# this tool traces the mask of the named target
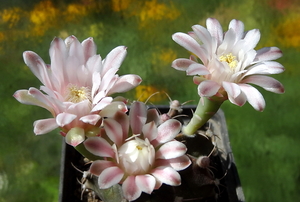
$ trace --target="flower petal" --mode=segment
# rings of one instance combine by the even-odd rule
[[[156,153],[156,158],[159,159],[170,159],[179,157],[183,155],[184,155],[187,150],[186,146],[182,143],[178,141],[174,140],[176,141],[171,141],[164,144],[160,147]]]
[[[115,115],[115,113],[119,111],[125,113],[128,111],[127,108],[127,107],[124,102],[116,101],[113,102],[106,106],[101,110],[99,114],[100,114],[101,117],[111,117]]]
[[[206,64],[207,62],[207,58],[205,52],[201,47],[199,43],[193,38],[187,34],[178,32],[172,35],[172,39],[181,46],[198,56],[203,63]]]
[[[280,82],[273,78],[268,76],[258,75],[253,75],[248,77],[241,82],[246,83],[251,83],[259,86],[263,88],[268,91],[280,94],[283,93],[284,93],[284,88],[282,84]]]
[[[192,60],[183,58],[178,58],[180,59],[177,59],[173,61],[171,66],[175,69],[178,70],[182,71],[186,71],[188,67],[192,64],[195,64],[196,62]]]
[[[206,66],[203,65],[198,63],[193,63],[195,64],[191,64],[188,68],[186,72],[187,72],[187,75],[206,75],[210,73],[208,69],[207,70]]]
[[[151,175],[147,174],[143,175],[137,175],[135,178],[136,185],[140,188],[140,190],[148,194],[151,194],[154,188],[156,183],[156,179]]]
[[[235,83],[227,82],[223,81],[223,87],[230,97],[231,96],[233,98],[235,98],[240,95],[241,91],[239,85],[238,85]]]
[[[111,89],[109,91],[107,94],[108,95],[110,95],[114,93],[119,93],[126,92],[134,88],[139,85],[142,81],[141,77],[137,75],[131,74],[126,74],[128,75],[120,76],[118,79]]]
[[[61,127],[63,127],[68,124],[72,122],[73,120],[77,118],[77,115],[64,112],[59,114],[58,114],[56,118],[56,120],[57,124]]]
[[[115,163],[111,161],[101,160],[98,160],[94,161],[91,165],[89,169],[90,173],[95,174],[93,175],[99,176],[102,172],[104,170],[107,168],[116,166],[116,164]]]
[[[151,173],[157,180],[168,185],[175,186],[177,186],[181,184],[181,178],[177,171],[170,167],[158,167],[154,169],[153,169]]]
[[[217,93],[221,86],[219,84],[212,80],[204,80],[206,81],[202,81],[198,86],[198,93],[202,98],[202,96],[205,97],[209,97],[213,96]]]
[[[152,141],[155,141],[159,143],[165,143],[169,141],[174,139],[178,134],[180,131],[181,127],[181,123],[178,121],[174,119],[170,119],[161,124],[158,128],[158,135],[156,139]]]
[[[282,56],[282,52],[279,48],[275,47],[264,47],[264,48],[257,50],[257,54],[255,58],[255,61],[262,61],[275,60],[281,57]]]
[[[167,167],[171,167],[177,171],[183,170],[184,169],[188,167],[191,163],[191,161],[188,156],[184,155],[181,156],[176,158],[170,159],[157,159],[155,163],[157,167],[162,166]]]
[[[219,22],[219,21],[213,18],[208,18],[206,21],[206,25],[207,29],[210,33],[212,37],[216,38],[217,40],[218,45],[220,45],[223,40],[223,32],[222,27]]]
[[[104,61],[103,64],[102,77],[108,70],[112,69],[116,69],[117,70],[120,66],[125,58],[126,54],[127,54],[126,47],[124,46],[118,46],[109,52]]]
[[[250,75],[259,74],[278,74],[283,72],[284,71],[284,67],[279,63],[274,61],[266,61],[264,62],[258,63],[250,67],[244,76],[245,77]]]
[[[246,103],[247,99],[246,95],[242,92],[236,97],[235,98],[228,94],[228,98],[230,102],[238,106],[242,106]]]
[[[97,114],[90,114],[85,116],[84,116],[79,119],[81,121],[85,123],[91,124],[92,125],[96,125],[101,118],[101,116]]]
[[[83,50],[85,61],[85,62],[89,61],[87,60],[96,54],[96,52],[97,48],[95,43],[94,42],[92,37],[90,37],[86,39],[80,44],[82,44]]]
[[[135,176],[128,176],[124,182],[123,181],[122,187],[123,193],[126,199],[130,201],[132,201],[138,198],[141,194],[141,189],[136,183]]]
[[[265,107],[265,101],[263,97],[259,91],[255,88],[247,84],[239,84],[239,85],[241,89],[245,94],[249,103],[252,105],[255,110],[259,111],[263,111],[263,110]]]
[[[252,49],[255,48],[260,39],[260,31],[257,29],[252,29],[254,30],[249,30],[246,34],[243,40],[244,40],[245,44],[244,43],[243,51],[244,49],[246,53],[247,51]]]
[[[30,69],[35,76],[45,85],[48,86],[52,86],[49,78],[48,71],[50,72],[49,68],[47,66],[41,57],[35,53],[31,51],[25,51],[23,54],[23,56],[25,63]]]
[[[136,101],[131,106],[129,114],[130,119],[130,123],[133,135],[134,134],[141,134],[143,125],[146,123],[146,119],[147,115],[146,105],[144,103]]]
[[[51,104],[47,97],[38,90],[34,88],[30,88],[29,90],[19,90],[15,92],[13,96],[21,103],[23,104],[40,106],[41,107],[46,109],[52,113],[54,113],[54,111],[51,107]],[[40,96],[36,96],[38,92],[39,91]],[[35,94],[31,94],[34,92],[36,92]]]
[[[114,158],[115,157],[115,153],[111,145],[104,139],[100,137],[89,137],[84,143],[85,146],[88,151],[97,156],[104,157],[110,157]]]
[[[234,19],[230,21],[229,26],[229,30],[230,28],[233,29],[236,34],[237,39],[239,40],[240,38],[241,40],[244,34],[244,26],[243,22],[242,22],[238,20]]]
[[[35,121],[33,125],[34,125],[34,132],[36,135],[45,134],[57,128],[58,126],[56,122],[55,118],[51,118],[47,119],[44,119]]]
[[[147,138],[150,142],[156,138],[158,134],[157,126],[154,121],[152,121],[148,123],[143,126],[142,131],[144,135],[144,138]]]
[[[95,112],[101,110],[110,104],[111,104],[111,103],[113,99],[112,97],[105,97],[101,99],[93,108],[91,112]]]
[[[123,137],[123,133],[121,125],[115,120],[111,118],[108,118],[103,121],[104,127],[105,130],[107,135],[112,141],[112,142],[118,146],[120,146],[121,145],[124,138]]]
[[[119,167],[115,166],[107,168],[99,175],[98,180],[98,184],[100,189],[106,189],[120,182],[124,175],[124,173]]]

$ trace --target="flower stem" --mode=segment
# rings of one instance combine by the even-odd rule
[[[196,131],[208,121],[218,110],[225,99],[221,99],[217,97],[213,97],[209,98],[205,97],[201,97],[198,104],[195,112],[194,113],[192,118],[188,124],[189,125],[184,126],[182,129],[183,134],[188,135],[194,135]]]

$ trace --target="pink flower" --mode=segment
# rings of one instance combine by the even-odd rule
[[[159,125],[159,116],[157,111],[153,109],[147,111],[144,103],[138,102],[134,102],[131,107],[128,118],[127,114],[117,112],[114,117],[108,118],[104,120],[103,124],[105,132],[101,137],[91,137],[84,142],[85,148],[93,154],[104,158],[104,160],[98,160],[93,162],[90,168],[91,173],[98,176],[99,189],[106,189],[118,183],[122,183],[122,188],[125,198],[129,200],[136,200],[143,192],[151,194],[154,189],[158,189],[163,183],[174,186],[181,185],[181,178],[177,171],[187,168],[191,163],[189,159],[185,154],[187,148],[183,143],[179,142],[174,139],[180,131],[181,127],[181,123],[177,120],[171,119]]]
[[[182,33],[174,33],[173,40],[186,49],[194,54],[190,59],[184,59],[182,58],[174,60],[171,66],[178,70],[186,71],[187,75],[200,75],[194,77],[194,83],[198,85],[198,94],[202,97],[208,97],[217,96],[227,98],[234,104],[241,106],[247,101],[257,110],[262,111],[266,105],[263,97],[257,89],[248,84],[249,83],[257,85],[269,91],[276,93],[283,93],[284,89],[281,83],[274,79],[265,75],[282,73],[284,70],[283,66],[278,62],[272,61],[281,57],[283,53],[276,47],[266,47],[256,51],[254,49],[260,38],[260,33],[257,28],[244,33],[244,24],[240,21],[236,20],[232,20],[229,25],[229,30],[224,33],[220,24],[216,19],[208,18],[206,22],[207,28],[197,25],[192,26],[193,31],[188,34]],[[202,64],[198,63],[197,58],[201,60]]]
[[[118,110],[127,111],[126,105],[122,102],[112,102],[113,98],[108,96],[114,93],[124,92],[129,90],[136,86],[141,82],[141,78],[136,75],[130,75],[118,76],[116,73],[120,66],[126,55],[126,47],[122,46],[117,47],[108,54],[105,60],[101,59],[100,55],[96,55],[96,45],[91,37],[80,43],[75,36],[70,36],[64,41],[59,38],[55,38],[52,42],[49,52],[50,54],[51,64],[47,65],[37,54],[31,51],[27,51],[23,53],[24,60],[34,74],[43,84],[39,90],[33,87],[28,90],[18,90],[13,96],[20,102],[24,104],[36,105],[44,108],[51,112],[54,118],[38,120],[34,122],[34,131],[36,135],[48,133],[58,127],[62,128],[62,134],[67,136],[67,142],[72,145],[75,146],[83,141],[86,134],[95,135],[99,133],[99,126],[101,123],[101,116],[108,116]]]

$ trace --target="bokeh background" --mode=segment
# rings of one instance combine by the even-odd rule
[[[0,202],[54,202],[58,200],[60,157],[62,139],[57,131],[41,136],[34,136],[32,123],[38,119],[50,117],[50,113],[39,107],[22,105],[11,96],[17,89],[27,89],[32,86],[39,87],[40,83],[25,65],[22,58],[22,51],[29,50],[36,52],[49,64],[48,52],[50,43],[54,36],[65,38],[70,35],[75,35],[80,41],[92,36],[98,46],[98,53],[105,57],[110,50],[119,45],[127,45],[128,54],[119,72],[120,75],[131,73],[139,74],[143,79],[141,86],[125,95],[132,100],[144,100],[157,91],[161,92],[150,99],[151,103],[168,104],[168,99],[163,92],[167,92],[171,98],[182,101],[197,100],[196,86],[192,82],[191,77],[187,77],[184,72],[178,72],[170,67],[171,62],[177,57],[187,57],[188,53],[171,40],[171,35],[177,31],[188,32],[194,24],[205,25],[206,18],[211,17],[217,18],[226,29],[231,19],[235,18],[243,21],[247,30],[256,28],[260,29],[262,36],[257,49],[267,46],[276,46],[282,49],[284,55],[279,61],[287,68],[283,74],[273,76],[284,84],[286,91],[282,96],[261,90],[266,100],[267,105],[264,112],[257,112],[248,104],[240,108],[227,102],[221,107],[225,112],[232,146],[246,199],[250,202],[267,202],[300,201],[300,146],[299,105],[300,95],[299,90],[300,78],[300,3],[296,0],[183,0],[15,0],[0,0],[0,114]],[[196,104],[196,101],[188,104]]]

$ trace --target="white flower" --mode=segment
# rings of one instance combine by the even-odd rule
[[[118,183],[122,183],[122,188],[125,198],[131,201],[137,199],[143,192],[151,194],[154,189],[158,189],[163,183],[173,186],[178,186],[181,182],[181,178],[177,171],[187,168],[191,163],[189,159],[185,154],[187,149],[184,144],[174,139],[180,131],[181,127],[181,123],[177,120],[171,119],[159,125],[159,115],[157,111],[153,109],[147,111],[144,103],[138,102],[134,102],[130,108],[129,117],[126,114],[117,112],[114,117],[108,118],[104,120],[103,124],[105,132],[101,137],[92,137],[87,139],[84,143],[87,150],[93,154],[104,158],[104,160],[97,160],[93,162],[90,168],[90,172],[98,176],[98,184],[100,189],[106,189]]]
[[[119,77],[116,73],[120,66],[126,55],[126,47],[122,46],[117,47],[108,54],[105,60],[101,59],[100,55],[96,55],[96,45],[91,37],[80,43],[75,36],[70,36],[64,41],[58,37],[53,40],[49,51],[52,64],[48,65],[37,54],[31,51],[27,51],[23,53],[24,60],[34,74],[43,84],[39,90],[32,87],[27,90],[19,90],[13,96],[21,103],[40,106],[51,112],[54,118],[38,120],[34,122],[34,130],[35,134],[44,134],[49,132],[60,126],[62,130],[62,134],[67,136],[67,142],[72,145],[75,146],[83,141],[86,133],[95,135],[99,132],[96,128],[101,124],[101,116],[108,116],[118,110],[128,111],[125,104],[121,102],[112,102],[113,98],[108,96],[114,93],[127,91],[136,86],[141,82],[141,78],[136,75],[125,75]]]
[[[258,90],[247,83],[254,84],[260,86],[266,90],[277,93],[283,93],[284,89],[281,83],[274,79],[265,75],[282,73],[284,69],[280,63],[272,61],[282,56],[282,52],[276,47],[269,47],[263,48],[257,51],[254,49],[260,38],[260,32],[256,28],[244,33],[244,24],[240,21],[236,20],[232,20],[229,25],[229,30],[224,33],[220,24],[216,19],[209,18],[206,22],[207,28],[197,25],[192,26],[193,31],[188,34],[182,33],[174,33],[173,40],[194,54],[190,59],[177,59],[171,64],[175,69],[187,72],[187,75],[200,75],[194,77],[194,83],[198,85],[198,93],[201,97],[224,96],[224,99],[228,99],[234,104],[241,106],[247,101],[257,110],[262,111],[265,106],[264,98]],[[201,60],[202,64],[198,63],[197,58]]]

